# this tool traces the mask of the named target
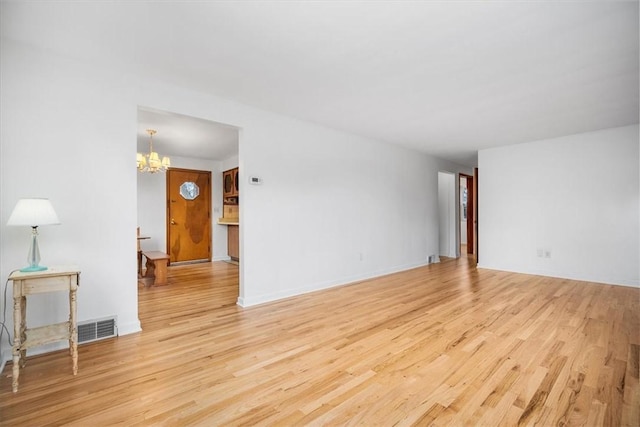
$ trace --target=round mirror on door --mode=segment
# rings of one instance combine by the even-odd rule
[[[192,182],[184,182],[180,187],[180,194],[184,199],[189,200],[193,200],[198,197],[199,193],[199,188],[196,183]]]

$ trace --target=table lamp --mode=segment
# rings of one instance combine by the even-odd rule
[[[37,228],[41,225],[49,225],[60,224],[58,217],[49,199],[37,198],[30,199],[20,199],[16,205],[8,220],[7,225],[12,226],[32,226],[32,237],[28,257],[29,266],[19,270],[22,272],[31,272],[47,270],[47,267],[39,265],[40,260],[40,256],[37,239],[38,233]]]

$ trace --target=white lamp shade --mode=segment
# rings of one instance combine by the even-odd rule
[[[32,199],[20,199],[16,205],[8,220],[7,225],[12,226],[34,226],[60,224],[58,217],[49,199],[37,198]]]

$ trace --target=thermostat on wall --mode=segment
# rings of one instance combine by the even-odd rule
[[[255,185],[259,185],[263,183],[263,182],[262,178],[255,176],[250,176],[249,179],[249,183]]]

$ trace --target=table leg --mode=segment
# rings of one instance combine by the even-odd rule
[[[26,316],[26,295],[21,295],[20,303],[21,309],[20,313],[21,313],[20,331],[21,343],[26,343],[26,331],[27,327]],[[26,348],[22,348],[20,355],[20,366],[24,369],[26,362]]]
[[[69,316],[68,329],[69,337],[68,341],[69,347],[69,352],[70,356],[73,356],[73,354],[72,338],[73,334],[72,314],[72,292],[74,292],[70,289],[68,297],[69,301]]]
[[[145,277],[147,277],[154,278],[154,282],[156,274],[155,271],[156,268],[155,261],[152,260],[147,258],[146,265],[146,270]]]
[[[21,310],[21,299],[20,294],[17,290],[17,286],[14,286],[14,340],[12,352],[13,357],[12,376],[12,388],[14,393],[18,391],[18,385],[20,365],[21,343],[21,326],[20,324],[22,319]]]
[[[157,263],[155,273],[154,285],[167,285],[167,266],[168,260],[162,259],[155,262]]]
[[[73,374],[76,375],[78,370],[78,362],[77,339],[76,310],[77,306],[76,297],[76,290],[71,288],[70,293],[70,322],[69,326],[70,330],[70,339],[69,343],[73,366]]]

